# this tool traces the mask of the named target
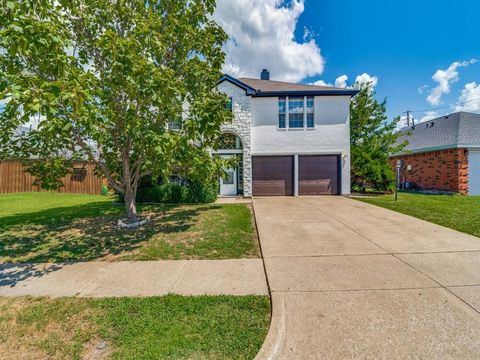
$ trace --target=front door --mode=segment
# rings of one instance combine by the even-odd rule
[[[233,196],[237,195],[237,170],[233,168],[230,168],[226,170],[226,175],[220,179],[220,195],[223,196]]]

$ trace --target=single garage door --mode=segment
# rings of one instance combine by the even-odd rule
[[[335,155],[309,155],[307,156],[299,156],[298,172],[299,182],[299,195],[339,195],[339,156]]]
[[[255,196],[292,196],[294,191],[293,186],[293,156],[252,156],[253,194]]]
[[[469,195],[480,195],[480,150],[469,150],[468,162],[469,190]]]

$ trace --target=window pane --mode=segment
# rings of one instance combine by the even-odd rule
[[[232,97],[229,97],[227,101],[226,108],[226,110],[231,111],[233,111],[233,101]]]
[[[285,125],[285,114],[279,114],[279,121],[278,126],[279,128],[283,128],[287,127]]]
[[[314,108],[314,97],[307,97],[307,112],[312,112],[313,114]]]
[[[229,133],[225,133],[219,136],[219,149],[232,150],[237,150],[242,148],[242,145],[240,140],[236,135]]]
[[[278,107],[279,105],[279,113],[285,113],[286,111],[286,99],[284,98],[279,98]]]
[[[182,126],[181,122],[178,120],[176,121],[172,121],[168,122],[168,129],[171,130],[181,130]]]
[[[304,127],[303,120],[303,112],[301,113],[289,113],[289,127],[292,128],[302,128]]]
[[[304,107],[304,101],[303,97],[301,98],[297,98],[291,97],[293,98],[289,98],[289,113],[303,113]]]
[[[307,127],[312,128],[314,127],[314,114],[312,113],[307,113]]]

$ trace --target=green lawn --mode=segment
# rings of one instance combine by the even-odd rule
[[[355,199],[386,208],[419,218],[434,223],[441,225],[463,232],[480,237],[480,196],[440,195],[432,195],[409,193],[398,193],[398,202],[394,202],[394,195],[374,196]]]
[[[122,359],[252,359],[259,350],[268,331],[270,312],[269,298],[265,296],[215,296],[185,297],[173,295],[163,297],[90,299],[70,298],[49,299],[45,298],[0,298],[0,354],[8,354],[8,358],[37,359],[54,359],[107,358]],[[106,342],[106,348],[98,350],[96,345]]]
[[[47,262],[109,260],[208,259],[260,257],[251,208],[245,204],[222,205],[142,206],[138,208],[143,216],[150,216],[152,222],[137,229],[128,230],[120,229],[113,225],[123,215],[124,207],[112,205],[113,198],[100,196],[48,193],[24,193],[18,194],[0,195],[0,262]]]

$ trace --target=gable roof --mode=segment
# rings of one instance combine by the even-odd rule
[[[406,140],[410,143],[404,149],[411,152],[421,152],[438,150],[443,149],[469,147],[480,147],[480,114],[464,112],[458,112],[452,114],[417,124],[414,129],[406,128],[400,130],[401,134],[397,141],[400,144]]]
[[[247,91],[247,95],[251,95],[255,97],[281,96],[310,95],[344,95],[353,96],[358,93],[358,90],[316,85],[294,83],[269,80],[265,80],[242,77],[238,79],[226,74],[220,79],[219,83],[220,83],[226,80],[231,82]]]
[[[224,74],[220,79],[218,83],[219,84],[225,81],[228,81],[238,86],[246,91],[247,95],[254,95],[256,91],[256,89],[255,89],[233,77],[227,74]]]

